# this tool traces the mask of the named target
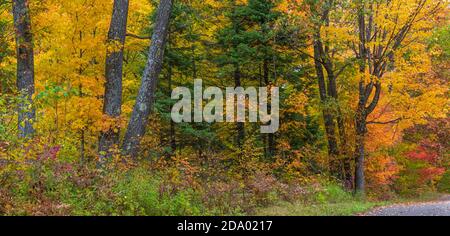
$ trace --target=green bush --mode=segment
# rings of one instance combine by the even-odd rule
[[[158,216],[163,215],[167,216],[188,215],[201,215],[203,208],[198,196],[190,189],[171,192],[163,189],[165,186],[163,185],[159,176],[151,175],[142,170],[137,170],[130,173],[127,177],[120,180],[116,187],[112,190],[117,194],[117,198],[115,204],[121,215],[135,215]]]
[[[0,198],[0,214],[15,215],[80,215],[84,216],[97,215],[114,215],[177,216],[206,214],[200,197],[191,188],[177,189],[168,185],[162,181],[163,177],[140,168],[127,172],[113,171],[106,175],[102,175],[99,171],[75,168],[66,170],[56,164],[48,165],[44,162],[43,165],[32,165],[18,177],[10,176],[6,184],[0,187],[0,193],[4,196],[11,196],[5,199]]]
[[[441,180],[439,182],[437,188],[438,186],[438,191],[441,192],[446,193],[450,193],[450,170],[447,170],[447,171],[443,176]]]
[[[323,186],[325,187],[320,191],[316,193],[316,201],[320,203],[335,203],[348,201],[352,199],[352,195],[351,193],[346,191],[340,186],[336,184],[332,183],[327,183]]]

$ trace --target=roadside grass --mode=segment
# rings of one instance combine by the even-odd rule
[[[274,205],[267,207],[258,209],[255,215],[260,216],[353,216],[366,213],[376,208],[386,206],[398,204],[403,204],[434,201],[448,195],[430,192],[424,193],[418,196],[410,197],[398,197],[388,201],[365,200],[353,197],[351,193],[345,191],[335,186],[329,186],[324,192],[316,194],[314,201],[301,201],[292,203],[288,202],[279,202]]]
[[[422,193],[416,196],[400,198],[402,199],[399,201],[406,202],[424,202],[435,201],[443,198],[444,197],[448,196],[448,194],[435,192],[424,192],[426,193]]]
[[[411,196],[400,196],[395,199],[394,199],[390,202],[394,205],[395,204],[401,204],[405,205],[419,203],[433,202],[438,201],[450,199],[450,195],[445,193],[433,192],[424,192],[417,195]]]
[[[256,215],[265,216],[351,216],[366,212],[374,208],[391,204],[391,201],[375,201],[367,200],[356,197],[350,192],[346,191],[341,187],[335,184],[330,184],[325,186],[323,190],[316,192],[306,200],[294,202],[283,202],[281,201],[269,207],[261,208],[256,211]]]
[[[380,207],[382,206],[389,205],[389,202],[375,202],[365,201],[354,200],[350,201],[333,203],[320,203],[310,204],[302,202],[294,203],[283,202],[276,205],[267,208],[261,209],[257,211],[257,215],[264,216],[350,216],[359,214],[364,213],[376,207]]]

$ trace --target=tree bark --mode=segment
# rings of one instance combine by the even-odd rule
[[[175,123],[171,118],[170,120],[170,125],[169,134],[171,150],[171,155],[174,155],[176,151],[177,146],[176,142],[176,138]],[[172,87],[172,65],[169,64],[168,73],[168,82],[169,96],[171,95]],[[169,112],[171,112],[172,108],[172,104],[169,108]]]
[[[33,40],[31,29],[31,25],[30,12],[28,0],[13,0],[13,14],[16,37],[17,74],[17,87],[20,93],[21,98],[18,107],[18,129],[20,138],[24,138],[31,137],[35,131],[32,124],[35,119],[35,109],[29,107],[32,107],[32,97],[35,91],[34,80],[34,63]]]
[[[108,36],[108,46],[105,67],[105,80],[106,78],[103,112],[106,115],[112,118],[118,119],[121,115],[122,95],[122,78],[124,45],[126,36],[127,21],[129,2],[128,0],[114,0],[114,4],[113,9]],[[101,132],[99,140],[99,151],[101,159],[108,158],[112,155],[111,150],[113,147],[119,145],[119,127],[110,127],[108,131]]]
[[[357,20],[359,33],[359,46],[360,72],[361,76],[359,84],[359,98],[358,107],[355,116],[355,130],[356,135],[354,156],[355,162],[355,178],[354,183],[355,193],[360,195],[364,195],[365,193],[364,158],[365,160],[364,151],[364,147],[366,127],[365,125],[366,113],[366,95],[365,76],[367,55],[366,42],[366,29],[364,7],[365,6],[361,6],[361,8],[358,12],[358,16]]]
[[[366,116],[363,111],[364,107],[362,109],[358,109],[357,115],[355,121],[356,132],[355,155],[355,181],[354,183],[355,193],[363,196],[365,193],[365,176],[364,172],[365,152],[365,137],[367,129],[366,126]]]
[[[351,163],[351,156],[348,155],[346,144],[346,136],[345,123],[341,108],[339,102],[339,97],[337,87],[337,76],[334,70],[333,64],[329,56],[329,50],[326,45],[324,50],[322,50],[325,55],[321,58],[324,60],[324,67],[327,72],[328,86],[327,94],[329,99],[333,102],[334,106],[331,110],[332,115],[331,119],[333,120],[332,124],[333,130],[337,123],[338,130],[338,134],[335,131],[336,143],[338,139],[340,144],[337,148],[337,153],[338,157],[335,163],[335,175],[343,184],[351,189],[352,182]],[[325,23],[328,25],[328,16]]]
[[[332,102],[338,102],[338,94],[336,80],[338,75],[335,75],[333,62],[330,56],[329,47],[323,43],[323,40],[320,33],[322,25],[329,26],[329,15],[333,5],[333,1],[326,1],[320,11],[315,4],[310,5],[311,10],[321,21],[315,26],[314,39],[314,60],[319,89],[320,98],[322,105],[322,109],[324,120],[325,130],[328,144],[329,166],[330,174],[341,181],[345,183],[345,160],[340,158],[341,154],[340,148],[338,144],[339,136],[342,144],[342,134],[345,133],[343,122],[340,111],[339,106],[331,108]],[[339,128],[339,132],[336,132],[336,128],[337,124]],[[336,118],[338,122],[336,123]]]
[[[237,133],[236,142],[238,147],[241,148],[242,148],[244,143],[245,137],[245,124],[242,122],[237,121],[236,124],[236,129]],[[236,63],[234,66],[234,72],[235,88],[240,87],[242,86],[241,81],[241,72],[238,64]]]
[[[269,133],[268,135],[267,133],[267,155],[270,159],[271,158],[275,155],[276,147],[275,140],[275,136],[273,133]],[[267,86],[268,91],[270,91],[270,81],[269,76],[270,72],[269,67],[268,55],[263,56],[265,57],[263,63],[263,76],[265,84],[266,88]],[[271,106],[269,102],[268,104],[268,113],[272,114],[271,113]]]
[[[244,143],[245,137],[245,124],[242,122],[237,121],[236,124],[236,143],[238,147],[242,149]],[[234,62],[233,64],[234,70],[233,77],[235,84],[235,88],[240,87],[242,86],[241,81],[242,74],[241,73],[240,63],[238,62]],[[237,18],[233,17],[232,19],[231,17],[233,30],[235,34],[236,35],[240,35],[239,34],[241,30],[241,24]],[[232,46],[236,51],[238,47],[239,46],[237,42],[233,40],[232,45]],[[232,4],[233,8],[236,8],[236,1],[233,1]]]
[[[319,93],[322,104],[325,105],[322,110],[323,110],[323,114],[325,127],[325,131],[327,136],[328,147],[329,159],[329,165],[330,171],[333,176],[337,176],[338,169],[336,161],[339,155],[339,151],[336,137],[335,126],[336,128],[335,120],[333,115],[326,106],[326,102],[330,99],[327,92],[322,62],[323,63],[321,52],[321,46],[320,37],[317,32],[315,38],[314,43],[314,57],[316,72],[319,88]]]
[[[140,88],[126,133],[122,149],[123,153],[134,158],[138,156],[139,147],[141,139],[145,133],[147,123],[151,112],[152,113],[157,81],[162,68],[162,63],[164,55],[164,49],[168,32],[170,18],[173,0],[161,0],[158,7],[156,21],[149,51],[147,64],[144,71]]]

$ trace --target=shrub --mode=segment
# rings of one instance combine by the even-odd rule
[[[443,176],[441,180],[439,181],[438,186],[437,185],[439,191],[442,192],[446,193],[450,193],[450,170],[447,170],[447,171]]]
[[[118,208],[121,215],[142,215],[153,216],[164,215],[168,216],[187,215],[199,215],[204,211],[199,197],[198,197],[192,189],[181,190],[177,192],[170,192],[163,190],[162,185],[161,177],[157,175],[151,175],[143,169],[138,169],[131,172],[124,178],[120,180],[113,190],[117,195],[115,206]]]
[[[352,195],[351,193],[346,191],[340,186],[334,183],[324,183],[323,188],[316,193],[315,196],[317,202],[320,203],[331,203],[344,202],[352,199]]]

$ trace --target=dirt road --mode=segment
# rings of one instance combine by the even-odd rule
[[[447,196],[438,201],[422,203],[418,203],[402,204],[384,207],[378,208],[364,215],[367,216],[450,216],[450,196]]]

